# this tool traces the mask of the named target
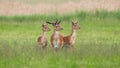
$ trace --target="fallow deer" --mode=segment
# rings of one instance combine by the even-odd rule
[[[46,23],[52,24],[53,28],[54,26],[54,31],[51,37],[51,41],[50,39],[52,47],[56,49],[61,48],[63,44],[63,37],[60,33],[59,31],[62,30],[63,30],[63,29],[60,24],[61,22],[61,20],[58,21],[57,19],[57,21],[53,23],[49,22]]]
[[[72,33],[70,35],[63,37],[64,42],[64,46],[62,47],[66,46],[71,48],[72,47],[75,45],[76,32],[76,30],[80,29],[80,27],[77,22],[73,21],[72,22]]]
[[[42,29],[43,33],[42,36],[38,37],[38,40],[37,41],[40,48],[45,48],[46,47],[48,42],[46,36],[46,32],[49,31],[50,31],[50,30],[45,22],[43,25],[42,23]]]

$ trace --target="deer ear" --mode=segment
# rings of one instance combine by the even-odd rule
[[[52,24],[51,22],[47,22],[45,23]]]
[[[73,20],[72,22],[72,26],[74,24]]]
[[[44,24],[42,24],[42,27],[44,27]]]
[[[74,21],[77,23],[78,23],[78,21]]]

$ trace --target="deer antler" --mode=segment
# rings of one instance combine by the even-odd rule
[[[58,19],[57,19],[55,23],[58,23]]]
[[[61,21],[60,19],[57,23],[59,23],[57,24],[61,23]]]
[[[46,23],[50,24],[54,24],[58,23],[58,25],[61,21],[62,20],[58,21],[58,18],[55,23],[47,22]]]

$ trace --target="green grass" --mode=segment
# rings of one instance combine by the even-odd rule
[[[120,13],[118,12],[111,12],[101,11],[103,12],[96,11],[96,13],[76,12],[76,13],[61,15],[57,14],[49,15],[41,15],[21,16],[15,16],[11,17],[1,16],[0,19],[0,67],[3,68],[119,68],[120,66],[120,18]],[[77,31],[77,35],[75,48],[73,52],[64,49],[57,52],[54,52],[51,47],[50,42],[49,43],[48,47],[42,53],[37,47],[37,39],[41,34],[42,33],[41,28],[41,23],[45,22],[46,21],[53,21],[57,18],[62,20],[62,25],[64,29],[65,30],[60,31],[62,35],[66,36],[67,35],[71,33],[71,20],[74,19],[78,20],[79,25],[80,23],[81,29]],[[52,28],[53,28],[50,24],[49,26],[52,30],[46,34],[49,41],[50,39],[50,37],[53,31]]]
[[[19,22],[23,22],[23,21],[27,23],[29,22],[33,22],[38,21],[36,22],[41,21],[39,22],[44,21],[42,22],[48,21],[52,21],[57,19],[55,18],[60,19],[63,21],[70,21],[74,19],[81,21],[87,19],[94,19],[92,18],[97,19],[102,19],[107,18],[111,19],[109,18],[113,19],[114,19],[114,18],[119,20],[120,18],[120,10],[112,12],[109,12],[105,10],[98,11],[92,12],[83,11],[79,11],[75,10],[77,11],[72,13],[61,14],[61,15],[56,12],[57,13],[51,14],[44,14],[40,15],[40,14],[35,15],[23,16],[25,15],[19,16],[20,15],[16,16],[0,16],[0,21],[6,21],[13,22],[11,21],[16,22],[14,21]]]

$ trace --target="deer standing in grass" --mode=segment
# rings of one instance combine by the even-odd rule
[[[70,35],[63,37],[64,42],[64,46],[62,47],[66,46],[71,48],[72,47],[75,45],[76,32],[76,30],[80,29],[80,27],[76,21],[72,21],[72,33]]]
[[[43,25],[42,23],[42,29],[43,33],[42,36],[38,37],[38,40],[37,41],[40,48],[45,48],[46,47],[48,42],[46,36],[46,32],[49,31],[50,31],[50,30],[45,22]]]
[[[62,47],[63,43],[63,37],[60,33],[59,31],[62,30],[63,30],[63,29],[60,24],[61,22],[61,20],[58,21],[57,19],[57,21],[53,23],[49,22],[46,23],[52,24],[53,28],[54,26],[54,31],[51,37],[51,44],[53,48],[57,49]]]

